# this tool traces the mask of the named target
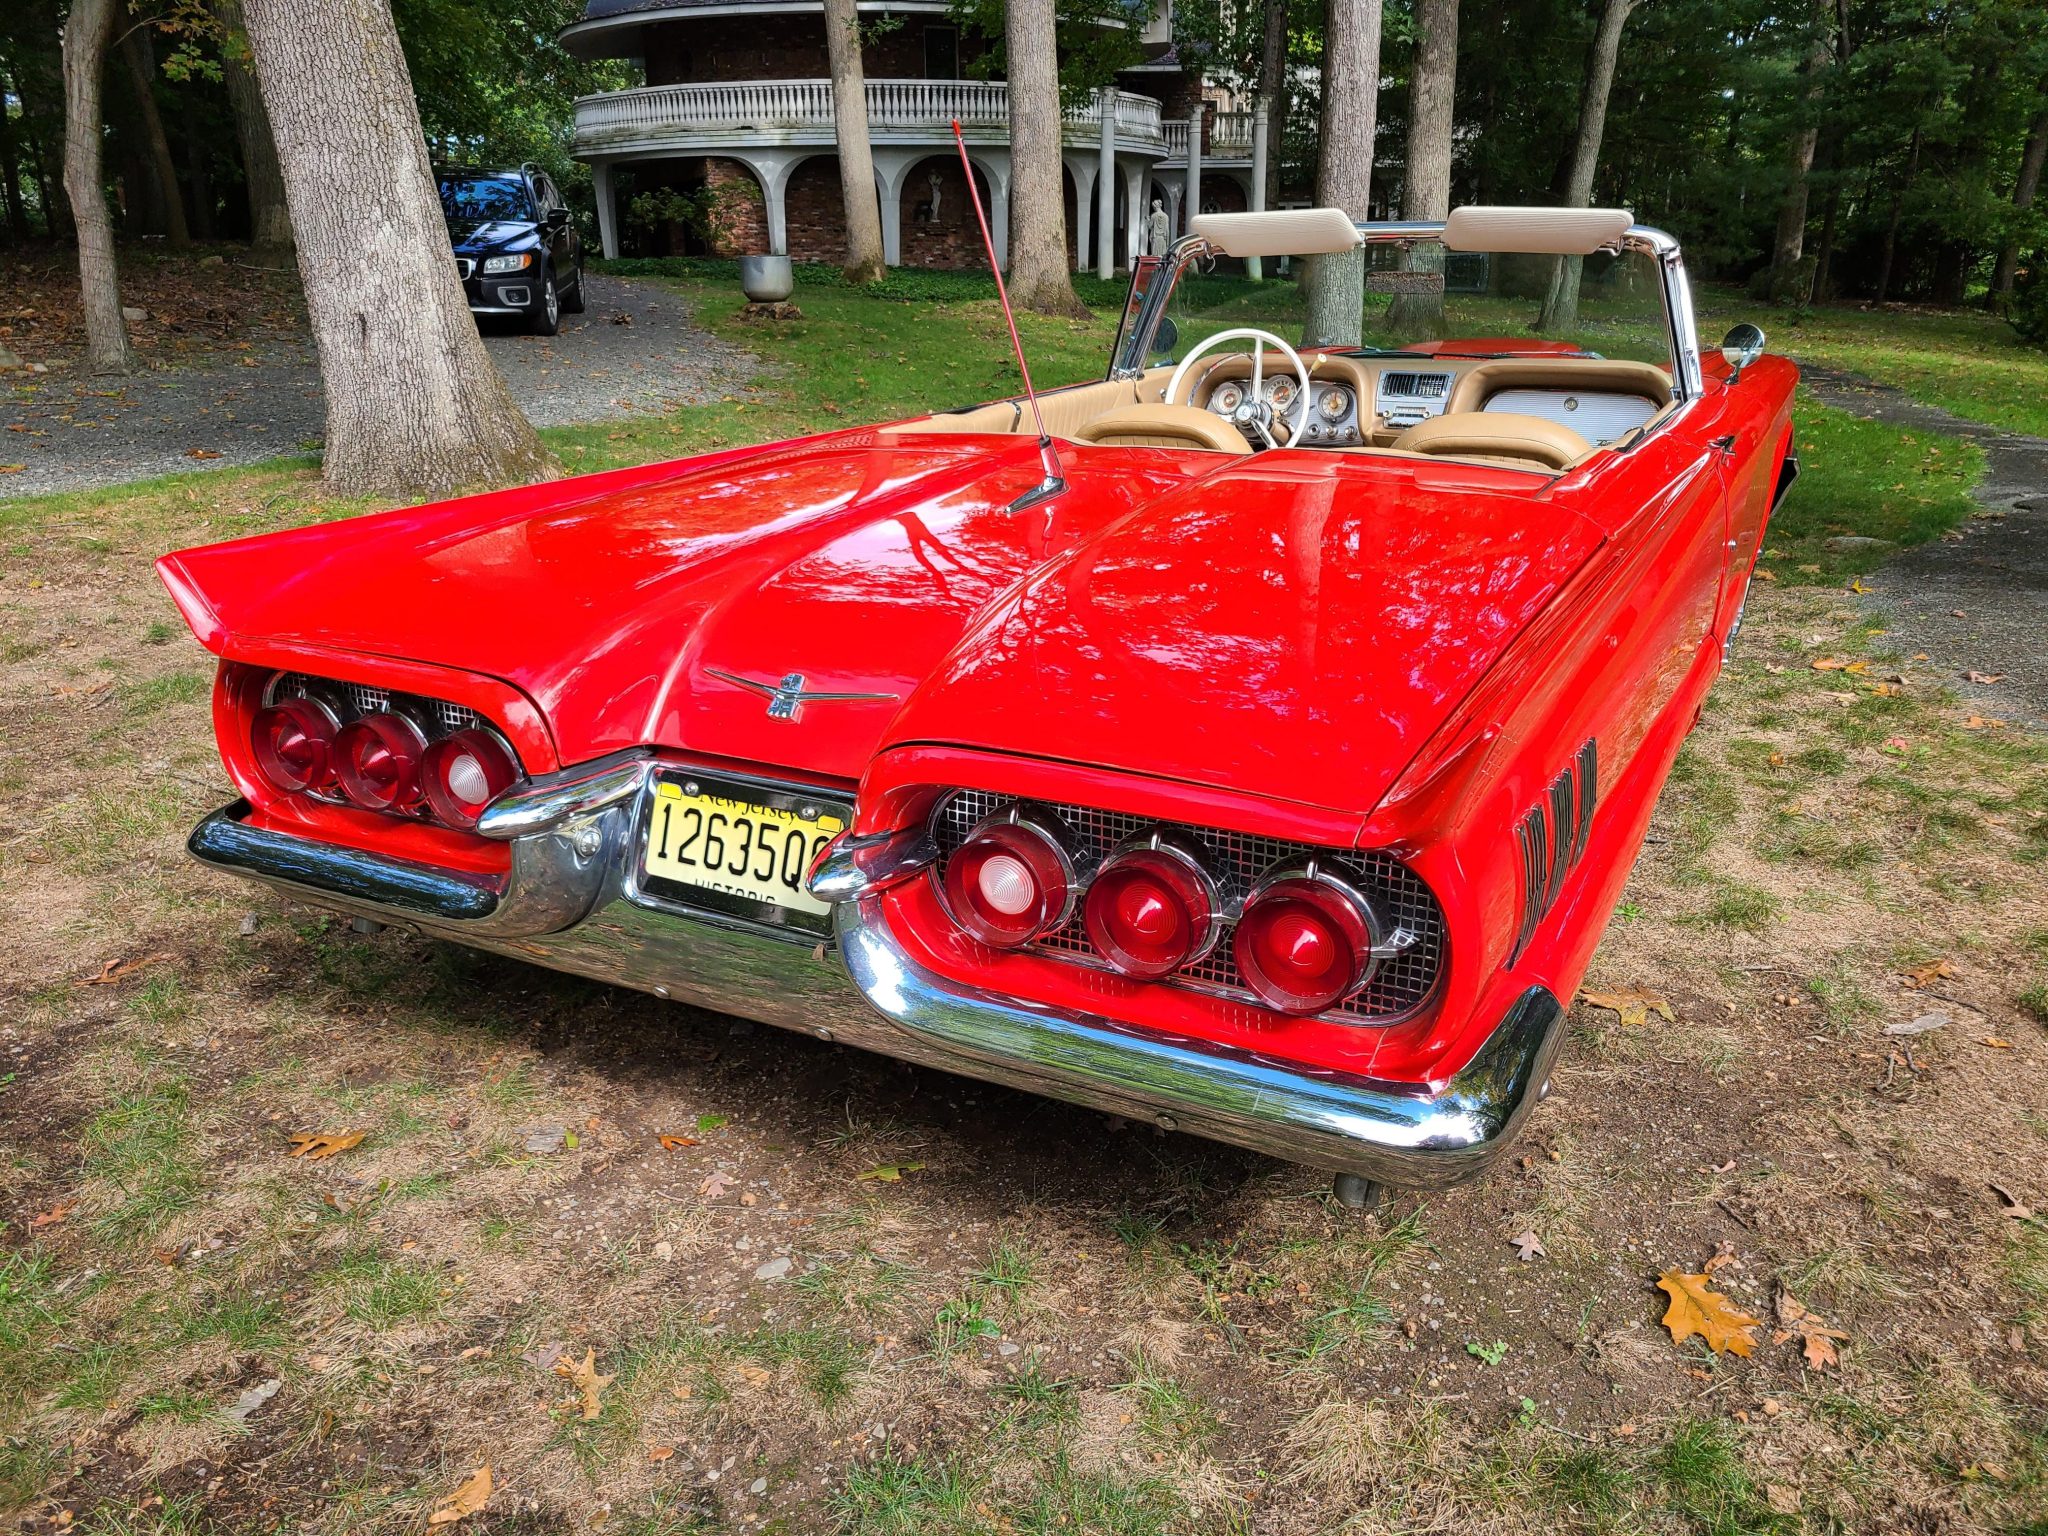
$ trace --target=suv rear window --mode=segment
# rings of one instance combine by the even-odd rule
[[[510,177],[443,176],[438,184],[445,217],[456,220],[510,220],[533,221],[535,216],[530,197],[522,181]]]

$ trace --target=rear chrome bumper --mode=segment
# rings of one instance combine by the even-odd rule
[[[1476,1176],[1502,1153],[1543,1093],[1563,1032],[1559,1001],[1540,987],[1522,993],[1469,1065],[1437,1090],[1314,1070],[1194,1039],[1140,1032],[1103,1017],[1055,1009],[966,987],[922,968],[891,933],[881,897],[857,894],[834,905],[835,944],[811,944],[634,897],[630,877],[651,765],[633,759],[499,803],[483,827],[512,846],[511,873],[496,880],[464,875],[253,827],[241,801],[206,817],[188,843],[202,862],[279,887],[316,904],[597,979],[1256,1150],[1404,1188],[1441,1188]]]

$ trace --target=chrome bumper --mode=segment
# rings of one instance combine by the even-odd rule
[[[492,881],[250,827],[240,802],[202,820],[188,846],[201,861],[278,887],[320,905],[601,980],[1260,1151],[1404,1188],[1440,1188],[1474,1177],[1503,1152],[1543,1092],[1562,1034],[1562,1007],[1548,991],[1532,987],[1507,1012],[1469,1066],[1436,1092],[1286,1064],[1199,1040],[1142,1033],[1105,1019],[990,994],[943,979],[918,965],[891,934],[880,897],[855,895],[834,905],[836,945],[809,944],[637,898],[630,881],[650,766],[635,760],[495,806],[483,829],[511,843],[511,874]]]

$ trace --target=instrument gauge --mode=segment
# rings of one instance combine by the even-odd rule
[[[1347,391],[1339,387],[1330,387],[1322,393],[1319,403],[1320,413],[1325,420],[1332,422],[1342,421],[1350,409],[1350,397]]]
[[[1293,380],[1284,376],[1271,379],[1265,387],[1265,399],[1277,411],[1284,412],[1291,409],[1299,393],[1299,385]]]
[[[1225,381],[1217,386],[1210,398],[1210,404],[1213,410],[1222,414],[1232,414],[1244,402],[1245,393],[1242,387],[1234,381]]]

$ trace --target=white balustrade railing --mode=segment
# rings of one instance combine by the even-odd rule
[[[607,143],[677,135],[689,137],[763,131],[829,138],[833,123],[830,81],[821,79],[678,84],[629,89],[580,98],[575,104],[575,131],[579,148],[597,148]],[[928,131],[939,138],[956,118],[967,129],[1008,129],[1008,86],[1001,82],[922,80],[870,80],[865,84],[870,133],[880,135]],[[1158,147],[1163,141],[1158,101],[1135,93],[1117,92],[1113,101],[1113,121],[1117,139],[1127,146]],[[1079,139],[1100,134],[1101,101],[1095,98],[1065,115],[1069,136]]]
[[[1246,112],[1217,113],[1210,121],[1205,138],[1204,158],[1210,160],[1236,160],[1250,158],[1253,114]],[[1170,160],[1186,160],[1190,124],[1184,118],[1164,121],[1163,132],[1166,158]]]

